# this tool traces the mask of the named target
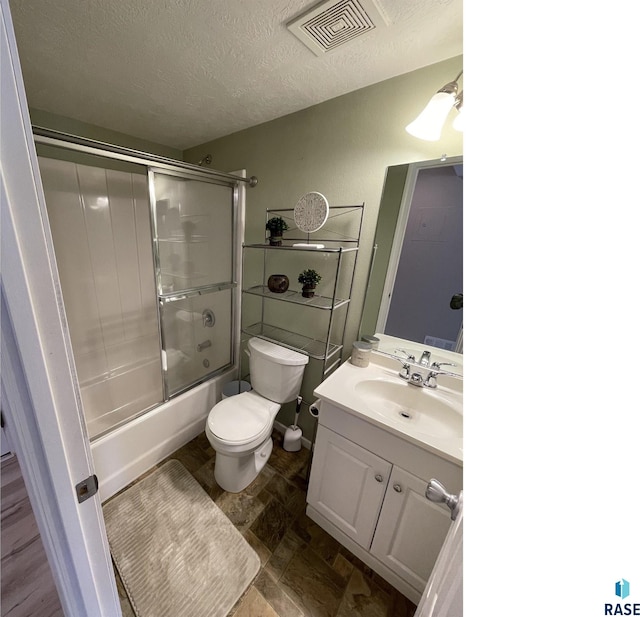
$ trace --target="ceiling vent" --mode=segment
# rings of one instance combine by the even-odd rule
[[[388,21],[375,0],[328,0],[319,4],[287,24],[287,28],[309,48],[317,55],[321,56],[366,34],[371,31],[388,25]]]

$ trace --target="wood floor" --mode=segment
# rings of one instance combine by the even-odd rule
[[[2,617],[64,617],[55,585],[26,490],[17,457],[11,456],[2,461],[0,468],[1,482],[1,586],[0,605]]]

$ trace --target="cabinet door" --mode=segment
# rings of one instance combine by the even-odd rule
[[[451,522],[449,510],[426,499],[425,492],[427,482],[414,476],[401,468],[394,467],[387,489],[371,552],[375,556],[420,592],[424,589],[436,560]]]
[[[317,432],[307,499],[308,503],[334,525],[367,550],[369,548],[391,470],[390,463],[328,429],[320,425]]]

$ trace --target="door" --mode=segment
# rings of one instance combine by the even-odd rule
[[[369,550],[378,516],[391,470],[391,463],[324,427],[319,425],[314,448],[314,459],[309,482],[308,503],[333,524],[364,548]]]
[[[391,474],[375,536],[370,552],[422,594],[450,525],[450,511],[445,508],[426,499],[424,492],[426,485],[425,481],[396,466]]]
[[[150,170],[149,183],[152,206],[157,289],[162,337],[162,360],[166,399],[205,379],[228,369],[233,364],[233,294],[236,287],[234,265],[236,235],[235,230],[236,193],[232,184],[191,176],[187,173]]]
[[[449,528],[446,538],[424,592],[415,613],[416,617],[463,617],[463,492],[461,491],[458,497],[458,510],[456,518]]]
[[[19,462],[65,615],[69,617],[113,617],[121,613],[99,500],[95,496],[79,502],[74,487],[94,474],[65,317],[41,183],[8,0],[1,0],[0,48],[4,68],[0,72],[2,105],[0,109],[0,173],[2,294],[2,410],[7,431]]]

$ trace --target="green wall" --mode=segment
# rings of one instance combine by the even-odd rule
[[[184,161],[196,162],[209,153],[213,156],[212,167],[229,171],[246,168],[248,176],[257,175],[258,185],[247,190],[246,243],[263,242],[266,208],[293,208],[300,196],[309,191],[318,191],[327,197],[330,205],[348,205],[365,202],[365,215],[352,299],[346,331],[345,357],[350,354],[351,342],[358,338],[381,196],[388,167],[426,160],[438,159],[443,154],[453,156],[462,154],[462,134],[452,129],[451,124],[454,114],[447,120],[440,142],[428,142],[417,139],[405,132],[404,127],[416,117],[436,91],[456,76],[462,67],[463,57],[459,56],[359,90],[300,111],[184,151]],[[302,396],[311,401],[313,389],[317,383],[309,370],[309,378],[305,377]],[[289,405],[279,413],[278,420],[288,425],[294,417]],[[305,435],[311,438],[307,414],[299,420]],[[371,289],[382,289],[383,281],[371,281]]]
[[[360,334],[375,334],[378,312],[384,288],[386,272],[393,243],[394,234],[403,194],[408,171],[409,164],[390,166],[387,170],[383,191],[380,202],[379,213],[375,235],[376,249],[371,268],[370,280],[366,293],[366,299],[362,314]]]

